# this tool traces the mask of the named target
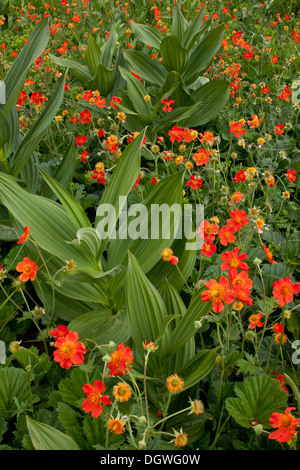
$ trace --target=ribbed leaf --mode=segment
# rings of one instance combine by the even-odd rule
[[[161,258],[161,253],[164,248],[171,246],[175,237],[176,231],[173,227],[178,227],[181,215],[180,208],[182,201],[182,183],[183,173],[179,172],[164,179],[156,185],[142,205],[133,208],[136,214],[128,213],[127,222],[123,221],[122,233],[124,233],[124,237],[122,240],[120,229],[116,235],[116,239],[111,240],[108,252],[108,267],[110,268],[118,264],[127,265],[127,254],[128,250],[132,252],[137,259],[144,272],[148,272]],[[159,227],[155,222],[155,216],[160,208],[162,215],[165,211],[165,218],[163,215]],[[140,226],[140,236],[134,239],[132,232],[136,225]],[[153,217],[151,224],[151,212]],[[167,215],[170,213],[170,221]]]
[[[82,64],[78,61],[73,59],[57,57],[49,53],[49,58],[59,66],[66,67],[64,68],[69,68],[69,72],[73,75],[80,79],[80,80],[85,81],[91,80],[93,76],[89,70],[88,67]]]
[[[91,74],[94,75],[96,74],[98,66],[101,64],[101,51],[96,41],[91,33],[88,36],[88,42],[87,47],[84,54],[84,61],[88,68]]]
[[[101,62],[105,67],[110,68],[111,68],[112,64],[112,60],[117,40],[118,40],[118,36],[116,32],[115,27],[116,26],[112,25],[109,36],[108,40],[105,42],[101,49]]]
[[[197,322],[206,315],[208,315],[211,309],[211,302],[203,302],[201,297],[201,293],[206,288],[203,288],[196,291],[191,300],[188,308],[186,313],[179,324],[175,328],[171,335],[171,340],[172,348],[169,355],[173,354],[182,346],[196,333],[197,329],[194,324],[196,320]]]
[[[172,27],[172,34],[176,36],[182,44],[184,37],[184,33],[188,25],[187,21],[184,17],[181,11],[181,9],[178,2],[173,10]]]
[[[141,76],[144,80],[154,84],[158,86],[162,86],[167,75],[166,69],[158,62],[151,58],[143,52],[139,51],[127,51],[127,50],[123,52],[125,58],[128,62],[132,68],[133,72]]]
[[[40,168],[39,170],[43,176],[46,182],[56,195],[65,209],[68,215],[69,219],[73,224],[78,229],[85,227],[91,227],[91,224],[87,216],[78,201],[72,197],[72,195],[57,181]]]
[[[206,71],[211,62],[211,61],[220,48],[222,44],[225,27],[224,26],[220,26],[207,33],[205,36],[191,53],[189,65],[188,66],[182,77],[185,83],[188,85],[194,81],[201,72]]]
[[[9,140],[10,136],[10,129],[9,122],[7,118],[0,108],[0,147],[1,149],[8,140]]]
[[[136,348],[143,358],[143,344],[146,340],[155,342],[158,338],[165,327],[164,320],[167,316],[166,307],[160,295],[147,278],[143,272],[136,258],[129,251],[128,256],[128,266],[126,278],[126,297],[127,309],[130,323],[131,335]],[[159,347],[155,354],[154,360],[151,360],[151,365],[148,372],[157,366],[164,357],[168,349],[169,339],[169,330],[167,326],[164,331],[164,335],[158,343]]]
[[[131,101],[133,106],[137,112],[143,115],[149,116],[151,112],[151,109],[149,101],[145,101],[144,97],[148,94],[147,90],[141,82],[129,72],[125,69],[123,67],[119,66],[120,73],[127,83],[127,89],[128,95]]]
[[[77,331],[80,337],[84,340],[89,339],[94,341],[98,344],[107,344],[108,341],[113,341],[118,344],[125,343],[130,337],[130,331],[128,317],[124,312],[118,312],[114,315],[109,308],[93,311],[78,316],[68,324],[68,328],[71,330]]]
[[[213,119],[215,119],[226,104],[228,100],[230,90],[230,86],[228,82],[220,80],[205,83],[196,93],[192,94],[193,99],[198,103],[194,112],[187,117],[185,116],[180,122],[181,127],[188,126],[192,128],[205,124]]]
[[[19,95],[19,93],[23,85],[24,80],[29,68],[32,64],[43,52],[45,50],[49,40],[49,27],[48,20],[47,18],[40,21],[35,27],[25,45],[11,66],[5,79],[6,91],[6,104],[0,107],[7,117],[11,108],[16,101]]]
[[[77,166],[77,153],[75,144],[73,139],[67,151],[64,156],[59,165],[56,169],[52,177],[65,188],[69,186]],[[43,196],[48,198],[57,199],[57,197],[47,184],[43,190]]]
[[[86,84],[87,87],[93,90],[98,90],[101,95],[105,97],[109,94],[116,80],[116,70],[112,69],[109,69],[102,64],[99,64],[96,70],[95,74],[92,79],[87,81]]]
[[[38,145],[54,118],[62,102],[64,94],[65,74],[61,78],[53,95],[43,111],[19,146],[11,162],[11,169],[10,173],[14,176],[18,175],[31,155]]]
[[[131,22],[131,27],[132,31],[136,34],[139,39],[147,45],[151,45],[149,46],[156,48],[154,49],[158,49],[160,48],[160,44],[163,38],[163,37],[160,32],[156,29],[150,26],[133,22]]]
[[[205,10],[205,8],[201,8],[200,12],[197,15],[194,20],[189,23],[184,32],[182,41],[182,45],[188,49],[190,49],[195,41],[197,40],[197,38],[204,28],[208,27],[207,21],[203,27],[203,21]]]
[[[104,240],[102,240],[102,249],[103,251],[109,239],[115,228],[114,221],[114,215],[115,215],[115,223],[119,218],[120,214],[126,201],[125,201],[137,178],[140,169],[141,159],[141,149],[143,140],[145,133],[145,128],[126,148],[123,152],[112,175],[111,179],[103,194],[100,205],[97,211],[95,222],[95,227],[99,230],[98,224],[101,222],[101,212],[103,208],[113,206],[116,214],[108,214],[109,218],[110,232]],[[120,263],[115,263],[112,267]]]
[[[0,414],[5,419],[9,418],[13,416],[17,410],[17,405],[14,399],[14,397],[20,402],[18,403],[24,402],[26,399],[25,393],[28,386],[28,381],[26,372],[24,370],[13,367],[5,367],[0,369]]]
[[[173,70],[181,74],[185,71],[189,63],[190,57],[188,50],[183,47],[177,37],[173,35],[165,37],[162,41],[160,45],[160,52],[163,58],[162,64],[169,72]]]
[[[185,363],[183,361],[180,369],[179,367],[177,370],[178,375],[184,378],[184,391],[195,385],[199,384],[199,382],[211,372],[215,365],[216,361],[216,356],[217,348],[214,349],[206,350],[200,350],[191,360]]]
[[[64,261],[73,259],[78,267],[92,270],[98,268],[95,260],[91,259],[91,255],[83,250],[80,246],[76,247],[69,242],[76,238],[76,228],[68,218],[66,211],[61,205],[43,197],[29,193],[23,189],[9,175],[0,174],[0,198],[2,202],[15,219],[20,223],[22,227],[30,226],[32,237],[41,248],[53,254]]]
[[[34,420],[28,416],[26,416],[26,422],[31,439],[35,450],[80,450],[80,448],[76,442],[70,437],[53,427],[43,423]]]

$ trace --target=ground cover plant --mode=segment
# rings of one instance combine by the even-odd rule
[[[299,204],[300,163],[298,121],[300,102],[299,50],[300,34],[298,1],[185,1],[90,1],[12,2],[0,2],[0,446],[0,450],[298,450],[300,417]]]

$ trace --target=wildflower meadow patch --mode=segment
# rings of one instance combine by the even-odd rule
[[[300,254],[299,217],[300,152],[299,127],[300,98],[299,51],[300,35],[299,4],[296,0],[236,1],[155,0],[14,2],[0,2],[0,450],[99,451],[98,463],[107,465],[162,464],[199,464],[199,454],[208,451],[268,451],[299,450],[300,400]]]

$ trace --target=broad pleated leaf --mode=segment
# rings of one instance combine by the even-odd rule
[[[157,61],[149,57],[148,55],[141,51],[127,51],[126,49],[123,53],[126,60],[130,65],[133,72],[141,76],[142,79],[158,86],[162,86],[167,75],[166,69]]]
[[[160,48],[160,44],[163,38],[162,34],[155,28],[150,26],[133,22],[131,22],[131,28],[138,38],[139,39],[147,45],[151,45],[149,46],[156,48],[154,49],[158,49]]]
[[[35,420],[26,415],[26,422],[29,433],[35,450],[80,450],[80,448],[76,442],[70,437],[53,427]]]
[[[165,37],[162,41],[160,47],[160,52],[163,58],[162,63],[163,65],[169,72],[173,70],[181,74],[185,71],[189,63],[190,57],[188,50],[183,47],[177,37],[173,35]]]
[[[10,109],[17,100],[28,70],[32,64],[43,52],[45,50],[49,40],[49,25],[48,20],[46,17],[36,25],[29,38],[10,68],[4,81],[6,86],[6,104],[1,106],[0,107],[6,116],[8,116]]]

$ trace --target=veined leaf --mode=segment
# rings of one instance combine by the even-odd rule
[[[40,168],[39,169],[45,180],[49,186],[57,196],[61,203],[65,209],[68,215],[70,220],[78,230],[84,227],[90,227],[92,226],[87,216],[78,201],[72,197],[70,193],[57,181]]]
[[[191,359],[185,363],[182,362],[181,368],[178,368],[178,375],[184,378],[184,390],[186,390],[193,386],[197,384],[205,377],[211,372],[215,365],[216,361],[216,356],[217,348],[213,349],[201,350]]]
[[[49,53],[49,58],[59,66],[66,67],[64,68],[69,68],[69,72],[71,73],[78,78],[83,81],[88,81],[92,79],[93,77],[87,66],[83,65],[78,61],[73,59],[57,57]]]
[[[203,38],[192,52],[190,58],[189,64],[182,77],[184,82],[188,85],[194,81],[200,73],[206,70],[210,64],[213,58],[220,48],[222,44],[225,27],[223,26],[219,26],[211,31]]]
[[[205,8],[201,8],[200,12],[197,15],[193,21],[189,23],[185,29],[182,40],[182,45],[188,49],[189,50],[197,39],[198,35],[203,31],[203,29],[208,27],[207,20],[204,25],[203,27],[203,21],[205,10]]]
[[[287,407],[287,395],[285,391],[281,389],[279,381],[273,379],[269,376],[265,374],[256,374],[246,378],[244,382],[235,384],[236,398],[228,398],[225,403],[226,409],[241,426],[248,428],[252,427],[251,421],[258,421],[265,428],[271,428],[269,420],[273,412],[281,412]]]
[[[156,29],[150,26],[133,22],[130,24],[132,31],[136,34],[139,39],[145,43],[145,44],[155,48],[155,49],[159,49],[160,48],[160,44],[163,38],[163,37],[160,32]]]
[[[180,121],[180,125],[183,126],[196,127],[205,124],[218,116],[219,113],[227,103],[230,91],[230,86],[228,82],[220,80],[210,82],[206,83],[202,86],[195,93],[191,93],[192,98],[197,102],[195,110],[190,116],[186,116]]]
[[[109,69],[102,64],[99,64],[96,70],[95,74],[91,79],[86,82],[86,86],[94,90],[98,90],[101,95],[106,97],[111,90],[116,80],[116,70],[112,69]]]
[[[0,107],[5,115],[8,116],[10,109],[16,101],[19,95],[19,93],[23,85],[24,80],[29,68],[32,64],[43,52],[45,50],[49,40],[49,27],[48,18],[45,18],[36,25],[29,38],[10,68],[4,81],[6,88],[6,104],[1,106]]]
[[[177,37],[173,35],[165,36],[160,45],[160,52],[163,58],[162,65],[170,72],[175,71],[181,74],[185,71],[189,63],[190,57],[188,50],[183,47]]]
[[[3,148],[5,143],[9,140],[10,136],[10,128],[8,119],[5,115],[0,108],[0,149]]]
[[[201,294],[205,288],[201,288],[195,292],[191,300],[188,308],[186,313],[180,322],[171,333],[171,338],[172,350],[170,351],[170,355],[174,354],[181,347],[196,333],[197,329],[194,324],[196,320],[197,322],[206,315],[208,315],[211,309],[211,302],[204,302],[201,297]]]
[[[116,235],[116,238],[111,240],[108,252],[108,269],[118,264],[127,265],[127,252],[129,251],[134,254],[145,273],[149,271],[161,258],[161,251],[165,248],[171,246],[177,233],[176,229],[180,229],[180,224],[182,197],[182,183],[183,173],[179,172],[164,179],[155,186],[143,204],[129,207],[128,214],[121,221],[121,225]],[[138,233],[137,227],[140,227],[140,232]]]
[[[115,29],[115,26],[113,25],[110,30],[109,38],[108,39],[104,44],[101,49],[101,62],[105,67],[110,68],[111,68],[112,64],[112,59],[116,43],[118,39],[118,36]]]
[[[108,209],[108,221],[107,221],[109,228],[106,235],[102,240],[102,252],[115,229],[115,225],[126,202],[126,199],[136,180],[140,169],[141,155],[141,149],[143,140],[145,133],[145,129],[138,134],[138,135],[126,148],[123,152],[112,175],[111,179],[105,190],[96,214],[95,225],[97,231],[101,233],[101,228],[99,228],[99,222],[101,225],[101,219],[104,214],[106,206]],[[111,214],[111,205],[115,209],[115,213]],[[104,235],[100,233],[100,238]],[[120,263],[116,263],[113,267]]]
[[[181,9],[178,2],[173,10],[172,27],[172,34],[174,35],[179,39],[180,43],[182,43],[184,38],[184,33],[188,25],[187,21],[184,17],[181,11]]]
[[[143,358],[144,351],[143,344],[146,340],[155,342],[160,336],[164,328],[164,335],[159,342],[159,347],[156,352],[154,360],[150,361],[148,372],[155,369],[164,357],[168,349],[169,341],[169,328],[164,326],[164,320],[167,316],[166,307],[159,293],[152,285],[143,272],[136,258],[129,251],[128,256],[128,267],[126,277],[126,301],[128,314],[130,322],[131,335],[136,348]]]
[[[141,82],[128,71],[119,65],[119,69],[122,76],[127,82],[127,89],[128,95],[131,101],[133,106],[137,112],[141,114],[146,116],[150,116],[151,112],[150,102],[145,101],[144,97],[148,94],[147,90]]]
[[[0,368],[0,413],[5,419],[9,418],[13,416],[17,410],[17,406],[14,397],[20,402],[26,400],[26,391],[28,387],[28,381],[26,372],[22,369],[19,369],[15,367],[7,367],[3,368]]]
[[[11,169],[10,173],[14,176],[18,175],[41,140],[55,116],[63,100],[65,78],[66,72],[61,78],[54,93],[46,107],[21,143],[13,157],[11,163]]]
[[[133,71],[134,72],[142,77],[142,79],[158,86],[162,86],[167,75],[167,71],[160,63],[153,59],[143,52],[139,51],[127,51],[127,50],[123,52],[125,58],[130,65]]]
[[[88,68],[91,74],[94,75],[96,74],[98,66],[101,64],[101,51],[96,41],[91,33],[88,36],[88,42],[87,47],[84,54],[84,61]]]
[[[30,226],[32,237],[41,248],[63,260],[74,260],[77,266],[82,268],[91,270],[98,269],[96,261],[92,259],[90,254],[85,251],[80,247],[75,247],[69,243],[76,238],[76,228],[68,218],[66,211],[61,205],[53,201],[43,197],[29,193],[18,185],[10,175],[0,174],[0,198],[2,202],[15,219],[20,223],[22,227]]]
[[[35,450],[80,450],[80,448],[76,442],[70,437],[53,427],[43,423],[34,420],[28,416],[26,416],[26,422],[31,439]]]

